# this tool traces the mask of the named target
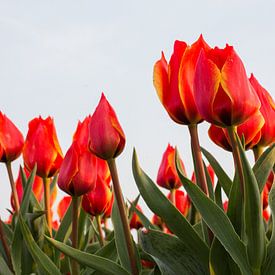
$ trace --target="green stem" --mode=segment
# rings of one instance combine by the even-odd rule
[[[99,241],[102,248],[104,245],[104,239],[103,232],[101,224],[101,219],[100,215],[97,215],[96,218],[98,228],[99,236]]]
[[[79,201],[80,201],[78,196],[72,196],[72,232],[71,236],[72,242],[72,247],[77,249],[78,247],[78,223],[80,206]],[[80,274],[78,262],[72,259],[71,261],[72,269],[72,275],[76,275]]]
[[[52,219],[51,215],[50,198],[50,181],[49,179],[44,177],[43,179],[44,191],[44,206],[46,213],[46,218],[48,226],[50,236],[52,236]]]
[[[115,159],[111,159],[107,160],[111,175],[113,183],[114,190],[115,196],[119,211],[120,215],[120,217],[123,227],[126,242],[127,246],[128,254],[130,262],[132,273],[134,275],[138,275],[138,269],[136,264],[135,257],[134,248],[131,236],[130,229],[125,209],[125,206],[123,197],[119,181],[118,174],[116,166]]]
[[[20,209],[20,206],[17,192],[16,187],[14,180],[12,171],[11,162],[6,162],[6,166],[10,183],[12,191],[13,200],[15,208],[15,213],[18,214]]]
[[[170,190],[170,200],[173,205],[176,205],[175,195],[176,189],[174,188]]]

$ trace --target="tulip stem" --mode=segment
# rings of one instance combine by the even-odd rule
[[[127,246],[128,254],[131,266],[132,274],[134,275],[138,275],[138,271],[136,263],[135,258],[134,248],[131,236],[130,229],[128,221],[126,214],[124,201],[119,181],[116,165],[115,159],[111,158],[112,159],[107,160],[111,175],[113,183],[114,191],[117,204],[119,209],[120,217],[123,227],[126,242]]]
[[[51,215],[50,198],[50,180],[48,178],[44,177],[43,176],[44,193],[44,206],[46,213],[46,218],[48,226],[50,236],[52,236],[52,220]]]
[[[72,243],[72,247],[77,249],[78,247],[78,223],[80,208],[80,201],[78,196],[72,196],[72,232],[71,237]],[[72,259],[71,261],[72,269],[72,275],[78,275],[79,273],[79,266],[78,262]]]
[[[262,146],[255,146],[254,148],[253,146],[253,151],[255,162],[257,161],[260,156],[261,156],[264,151],[264,147]]]
[[[170,190],[170,200],[173,205],[176,205],[175,199],[175,195],[176,189],[174,188]]]
[[[245,182],[244,177],[242,166],[239,149],[237,143],[235,128],[234,126],[229,126],[231,127],[227,127],[227,131],[229,136],[232,149],[233,155],[234,160],[235,168],[238,172],[240,180],[241,188],[242,195],[244,195],[244,186]]]
[[[203,161],[202,159],[202,155],[199,141],[197,128],[197,124],[191,124],[188,126],[191,138],[191,145],[195,171],[196,179],[197,184],[198,184],[205,194],[208,196],[208,191],[206,178]]]
[[[101,219],[100,215],[97,215],[96,218],[98,228],[99,236],[99,241],[102,248],[104,245],[104,239],[103,232],[101,224]]]
[[[11,162],[6,162],[6,166],[10,183],[12,191],[12,193],[15,209],[16,214],[18,214],[20,209],[20,207],[17,191],[13,176],[11,164]]]

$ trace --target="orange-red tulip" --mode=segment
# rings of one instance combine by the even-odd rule
[[[35,164],[37,164],[37,175],[44,178],[52,177],[58,172],[63,159],[62,152],[58,141],[54,124],[53,119],[50,117],[46,118],[45,120],[40,117],[36,118],[29,122],[29,128],[28,132],[23,149],[23,153],[24,163],[27,169],[30,171],[34,168]]]
[[[164,153],[162,159],[158,172],[157,179],[157,184],[162,187],[170,190],[173,189],[178,188],[182,185],[176,170],[175,163],[175,148],[173,148],[169,143]],[[182,169],[185,171],[184,165],[182,161],[181,160]]]
[[[266,185],[267,186],[269,191],[270,191],[274,181],[274,173],[272,170],[269,175],[267,180]]]
[[[216,47],[207,53],[202,49],[197,63],[194,80],[194,88],[195,102],[200,113],[205,120],[213,124],[224,127],[238,125],[244,122],[259,110],[260,106],[259,98],[248,80],[244,66],[241,60],[232,47],[227,45],[223,50]]]
[[[207,167],[208,173],[210,177],[212,184],[214,187],[215,174],[214,170],[211,165],[208,165]],[[193,182],[196,183],[196,177],[194,171],[191,178],[192,183]]]
[[[190,207],[190,201],[187,195],[181,190],[175,190],[175,205],[178,210],[185,216],[187,215]],[[169,200],[171,200],[171,193],[169,193],[167,197],[168,197]]]
[[[130,227],[131,229],[135,229],[138,230],[138,229],[143,227],[142,221],[141,220],[135,211],[134,211],[132,215],[132,217],[130,221]],[[138,205],[136,205],[136,207],[141,213],[142,211],[142,210],[140,206]]]
[[[254,76],[255,75],[251,74],[250,81],[251,84],[255,90],[261,102],[261,106],[260,111],[264,117],[265,123],[261,129],[261,138],[258,144],[256,145],[264,146],[268,146],[273,143],[275,142],[275,103],[271,96],[266,89],[263,88]]]
[[[86,193],[83,197],[82,202],[82,206],[84,210],[88,213],[93,216],[97,216],[103,214],[105,214],[104,213],[108,207],[112,198],[112,193],[108,185],[99,177],[97,180],[95,189],[93,191]]]
[[[59,175],[58,180],[58,185],[60,189],[72,196],[80,196],[94,189],[95,187],[97,175],[97,158],[93,154],[86,150],[82,150],[76,142],[73,143],[67,152],[61,166]]]
[[[260,111],[258,111],[245,122],[237,126],[237,133],[241,141],[244,137],[245,149],[248,150],[252,148],[259,143],[259,142],[261,138],[261,130],[265,122],[263,117]],[[226,129],[224,128],[219,127],[212,124],[208,130],[208,134],[210,138],[214,143],[228,151],[232,151],[232,150],[229,137]]]
[[[24,143],[24,139],[22,134],[9,118],[1,112],[0,113],[0,161],[3,162],[10,162],[18,158],[20,155],[22,151]]]
[[[268,208],[267,208],[263,210],[263,217],[266,222],[268,222],[268,221],[270,217],[270,213]]]
[[[112,209],[114,201],[114,194],[112,191],[112,196],[110,201],[105,211],[104,210],[103,219],[111,218],[109,217],[111,217]]]
[[[107,160],[112,158],[116,158],[123,151],[125,144],[125,136],[123,131],[119,123],[115,112],[103,94],[102,95],[100,101],[90,121],[90,126],[89,147],[90,151],[94,154],[100,158]]]
[[[59,217],[60,220],[62,220],[71,202],[72,198],[71,196],[64,196],[60,201],[58,204],[57,209],[57,213]]]
[[[267,208],[268,204],[268,200],[269,192],[268,187],[269,186],[265,185],[263,191],[262,197],[263,201],[263,210]]]
[[[152,224],[159,226],[158,227],[162,229],[163,228],[163,224],[164,224],[161,218],[155,214],[154,214],[152,218]]]

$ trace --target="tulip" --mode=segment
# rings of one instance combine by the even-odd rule
[[[89,148],[91,152],[100,158],[107,160],[114,158],[121,154],[124,148],[125,144],[125,136],[123,131],[119,123],[116,115],[113,109],[106,99],[103,93],[102,94],[100,101],[90,121],[90,129]]]
[[[106,220],[106,219],[111,217],[111,214],[114,201],[114,195],[112,191],[112,197],[107,207],[106,206],[106,210],[105,210],[103,215],[103,219]]]
[[[240,139],[244,141],[245,149],[248,150],[252,148],[258,144],[261,138],[261,130],[265,122],[260,110],[245,122],[237,126],[237,133]],[[214,143],[228,151],[232,151],[231,142],[230,144],[230,139],[226,130],[226,129],[216,126],[212,124],[208,130],[208,134],[210,138]]]
[[[157,184],[160,186],[169,190],[176,189],[180,187],[182,185],[175,167],[175,148],[168,144],[168,145],[163,155],[161,163],[158,171],[157,180]],[[182,169],[183,169],[186,175],[185,170],[183,162],[181,160]]]
[[[262,87],[252,73],[251,76],[249,80],[251,84],[255,90],[260,100],[261,104],[261,106],[260,111],[264,118],[265,122],[262,128],[261,129],[261,138],[257,145],[260,146],[264,146],[262,147],[268,146],[275,142],[275,103],[268,91]]]
[[[228,209],[228,200],[223,203],[223,208],[226,213]]]
[[[214,170],[211,165],[208,165],[207,168],[208,173],[210,177],[213,187],[214,186],[215,180],[215,174]],[[192,183],[193,182],[196,183],[196,177],[194,171],[191,178]]]
[[[224,50],[216,47],[208,52],[202,50],[198,59],[195,72],[194,83],[194,94],[197,107],[204,120],[216,125],[224,127],[238,125],[244,122],[259,110],[261,104],[257,95],[250,83],[247,77],[243,63],[232,47],[227,45]]]
[[[266,184],[263,189],[262,197],[263,203],[263,210],[267,208],[268,206],[268,200],[269,192],[268,187]]]
[[[65,214],[71,203],[72,199],[72,197],[70,196],[64,196],[60,201],[58,204],[57,209],[57,213],[59,217],[60,222],[63,218]]]
[[[97,175],[97,158],[92,154],[88,151],[81,151],[81,149],[77,143],[73,141],[73,143],[67,152],[61,166],[58,181],[58,187],[68,194],[72,196],[80,196],[88,192],[93,190],[95,187]]]
[[[263,210],[263,217],[266,222],[268,222],[270,217],[270,213],[268,208],[267,208]]]
[[[155,214],[154,214],[152,218],[152,224],[156,225],[161,229],[162,229],[164,224],[161,218]]]
[[[175,190],[175,205],[178,210],[183,214],[181,215],[187,216],[190,206],[190,201],[187,195],[181,190]],[[171,193],[168,194],[168,199],[171,200]]]
[[[23,153],[24,163],[26,167],[29,171],[33,170],[36,163],[37,167],[37,175],[43,178],[49,178],[53,176],[58,172],[63,159],[63,155],[58,141],[54,124],[53,119],[50,117],[46,118],[45,120],[40,117],[36,118],[29,122],[29,128],[23,149]]]
[[[269,191],[270,191],[274,181],[274,173],[272,170],[269,175],[267,180],[266,185]]]
[[[134,211],[131,218],[130,223],[130,227],[131,229],[135,229],[137,230],[143,227],[142,221],[141,220],[135,211]],[[136,207],[141,213],[142,211],[142,210],[140,206],[138,205],[136,205]]]

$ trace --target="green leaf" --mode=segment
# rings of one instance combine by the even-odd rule
[[[185,244],[192,253],[197,256],[197,260],[198,264],[203,264],[204,268],[208,268],[208,264],[209,250],[206,244],[202,240],[197,233],[186,219],[170,201],[166,197],[159,189],[156,185],[143,171],[139,166],[137,156],[135,151],[134,151],[132,163],[134,177],[139,190],[141,195],[150,209],[156,214],[161,217],[172,232],[178,236]]]
[[[262,214],[262,210],[260,194],[257,182],[254,174],[246,157],[245,152],[236,134],[242,165],[242,169],[244,178],[244,221],[245,219],[244,227],[246,235],[247,254],[249,259],[250,264],[254,270],[258,270],[261,266],[264,259],[266,253],[265,236],[265,232]]]
[[[215,201],[218,206],[222,209],[223,209],[222,194],[221,189],[221,185],[220,187],[219,181],[218,181],[216,186],[214,195],[215,197]]]
[[[267,149],[266,149],[260,157],[255,164],[253,168],[253,171],[255,175],[259,188],[261,194],[268,177],[270,172],[271,172],[274,165],[275,159],[275,144],[274,144]]]
[[[6,263],[3,257],[2,256],[1,254],[0,256],[0,275],[13,275],[13,274]]]
[[[86,240],[85,235],[86,237],[87,232],[86,231],[86,227],[87,223],[88,215],[83,209],[81,206],[80,210],[78,226],[78,232],[79,248],[80,250],[84,250],[87,244],[85,241]],[[84,234],[85,232],[86,234]]]
[[[150,230],[145,233],[140,231],[141,244],[144,251],[152,256],[162,272],[162,274],[176,275],[179,274],[209,274],[208,270],[202,264],[198,264],[197,255],[192,253],[185,243],[175,236],[166,234],[162,232],[155,230]]]
[[[203,219],[214,234],[219,240],[234,260],[237,263],[244,274],[251,274],[251,271],[247,261],[245,245],[240,239],[233,227],[229,219],[221,208],[217,205],[202,192],[199,187],[189,180],[184,176],[181,170],[181,166],[179,158],[178,153],[176,153],[176,167],[180,178],[186,191],[196,207],[199,211]]]
[[[46,236],[45,237],[52,245],[71,258],[72,258],[81,264],[85,266],[87,266],[95,270],[97,270],[103,273],[103,274],[118,275],[129,275],[130,273],[128,272],[122,267],[116,263],[110,260],[96,255],[92,255],[73,248],[69,246],[50,238]]]
[[[214,170],[220,183],[220,184],[222,187],[227,196],[228,198],[229,196],[230,190],[232,185],[232,181],[218,162],[213,156],[212,154],[205,149],[203,148],[201,148],[202,152]]]

